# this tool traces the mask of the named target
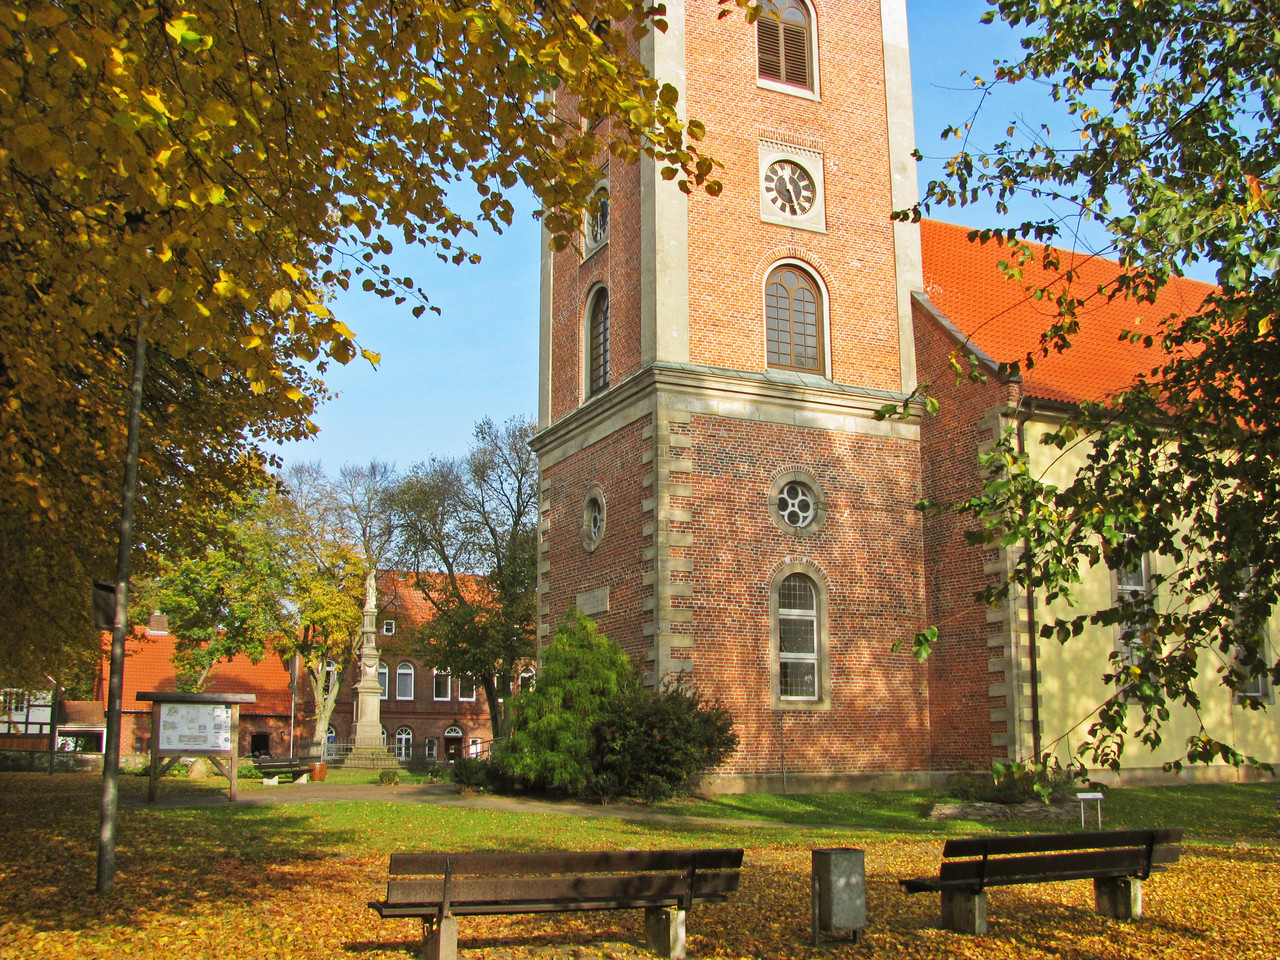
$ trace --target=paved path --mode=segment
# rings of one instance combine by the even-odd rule
[[[389,786],[371,785],[343,785],[312,782],[239,792],[238,805],[360,801],[424,803],[447,807],[586,817],[608,817],[649,822],[667,822],[730,827],[781,828],[789,825],[770,821],[689,817],[655,811],[629,803],[609,804],[586,804],[567,801],[551,801],[489,795],[463,796],[455,785],[445,783]],[[145,797],[122,800],[124,804],[137,808],[180,808],[225,806],[228,802],[225,791],[202,791],[188,794],[176,793],[159,797],[154,804],[148,804]],[[829,829],[849,829],[833,825]]]

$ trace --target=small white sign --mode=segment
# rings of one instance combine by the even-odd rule
[[[158,749],[163,752],[220,753],[231,752],[231,707],[223,704],[209,704],[161,703],[159,714]]]

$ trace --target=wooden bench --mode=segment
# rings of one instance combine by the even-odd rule
[[[646,944],[659,955],[679,960],[685,956],[685,917],[693,905],[722,902],[738,888],[742,849],[658,850],[659,851],[399,853],[391,855],[386,900],[368,904],[384,918],[415,917],[422,919],[425,960],[457,960],[457,916],[644,908]]]
[[[941,893],[941,922],[945,928],[966,933],[984,933],[987,925],[986,887],[1086,879],[1094,880],[1096,909],[1102,914],[1121,920],[1142,916],[1141,884],[1151,873],[1161,871],[1179,859],[1182,829],[1154,829],[989,837],[947,840],[938,877],[899,880],[906,893],[937,891]]]
[[[312,764],[319,762],[319,758],[311,757],[300,757],[298,758],[256,758],[252,760],[254,767],[263,778],[286,776],[295,781],[301,776],[309,773]]]

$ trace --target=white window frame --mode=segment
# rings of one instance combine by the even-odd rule
[[[821,571],[809,563],[796,561],[784,564],[775,573],[769,588],[770,644],[770,666],[773,709],[788,711],[819,711],[831,709],[831,689],[828,611],[829,603],[827,582]],[[781,621],[800,616],[814,623],[814,653],[810,655],[785,654],[781,650]],[[783,662],[794,663],[814,663],[814,697],[784,696],[782,692],[782,666]],[[794,574],[801,574],[808,578],[814,590],[814,611],[793,611],[782,607],[780,596],[783,583]]]
[[[389,669],[384,662],[379,661],[376,672],[377,678],[380,688],[380,700],[389,700],[390,673]]]
[[[808,50],[812,89],[795,84],[791,84],[761,76],[759,70],[759,38],[758,19],[756,28],[753,32],[756,46],[756,78],[758,87],[780,93],[815,101],[821,101],[818,17],[814,5],[806,0],[798,0],[808,11],[808,23],[809,27]],[[766,9],[760,14],[761,18],[773,15]]]
[[[387,619],[382,622],[381,634],[389,636],[396,634],[396,621],[393,619]]]
[[[330,660],[326,660],[325,665],[325,678],[323,687],[325,697],[330,694],[339,681],[339,672],[336,662]]]
[[[1150,553],[1143,553],[1138,566],[1134,568],[1118,569],[1113,572],[1113,592],[1114,602],[1118,602],[1128,597],[1150,597],[1152,593],[1152,565]],[[1129,621],[1118,622],[1115,643],[1116,649],[1122,656],[1122,663],[1126,666],[1134,666],[1140,661],[1143,644],[1141,633],[1145,625]],[[1124,635],[1127,630],[1136,631],[1136,635],[1126,639]]]
[[[438,758],[438,739],[433,737],[424,738],[423,744],[424,748],[424,760],[435,762]]]
[[[467,748],[467,757],[478,759],[481,755],[483,741],[479,738],[469,738]]]
[[[474,702],[477,698],[477,686],[475,682],[465,677],[460,676],[458,679],[458,691],[457,700],[467,702]],[[471,693],[467,695],[468,685]]]
[[[414,700],[415,686],[416,679],[414,665],[408,662],[403,662],[398,665],[396,673],[396,700],[409,701]],[[402,687],[402,682],[406,677],[408,682],[407,695]]]
[[[413,739],[413,730],[407,726],[402,726],[396,730],[394,748],[397,759],[403,760],[407,760],[411,758]]]
[[[447,671],[433,670],[433,699],[438,702],[446,702],[452,700],[452,680],[451,673]],[[440,687],[442,680],[445,686],[446,696],[440,696]]]

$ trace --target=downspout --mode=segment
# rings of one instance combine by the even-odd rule
[[[1038,762],[1041,758],[1041,742],[1038,673],[1037,625],[1034,592],[1030,585],[1032,572],[1031,557],[1031,546],[1029,538],[1023,538],[1023,554],[1027,580],[1026,597],[1026,624],[1028,635],[1028,648],[1031,670],[1030,678],[1031,684],[1032,739],[1034,759]],[[1024,392],[1019,398],[1015,415],[1017,448],[1019,457],[1024,458],[1026,453],[1025,434],[1025,424],[1035,413],[1035,403],[1032,399],[1024,410],[1023,403],[1028,399]]]

